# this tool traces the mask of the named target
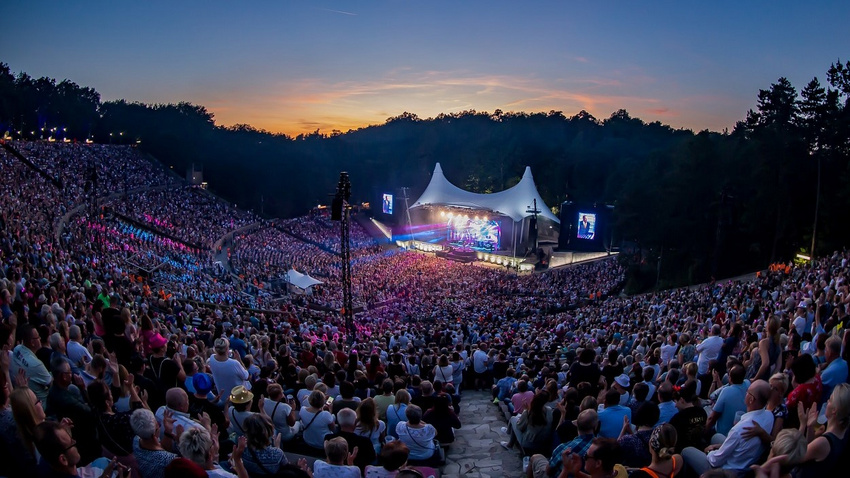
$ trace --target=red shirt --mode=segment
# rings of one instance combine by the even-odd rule
[[[819,403],[823,388],[820,376],[816,374],[814,381],[798,385],[798,386],[788,394],[786,406],[790,412],[796,410],[798,403],[802,403],[806,409],[810,408],[813,404]]]

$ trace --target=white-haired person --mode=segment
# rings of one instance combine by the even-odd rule
[[[227,393],[238,386],[243,386],[248,390],[252,389],[249,380],[250,375],[241,362],[240,354],[231,352],[228,339],[221,337],[215,341],[214,346],[215,354],[210,357],[208,362],[216,387],[220,392],[223,391],[220,405],[223,405],[227,400]]]
[[[349,453],[348,444],[344,438],[339,437],[325,441],[324,446],[327,461],[319,460],[315,461],[313,467],[313,478],[361,478],[361,469],[353,465],[359,448],[356,448]]]
[[[130,424],[136,436],[133,441],[133,453],[136,459],[141,478],[163,478],[165,467],[178,456],[167,450],[171,450],[175,439],[173,427],[173,421],[170,412],[166,411],[163,419],[164,438],[161,443],[159,439],[159,425],[153,413],[147,409],[138,409],[131,414]]]
[[[231,456],[231,465],[236,474],[232,473],[222,468],[217,462],[219,454],[219,445],[217,436],[202,428],[193,428],[183,432],[179,439],[178,448],[182,457],[191,461],[203,468],[211,478],[250,478],[242,460],[242,456],[247,446],[247,437],[239,438]]]

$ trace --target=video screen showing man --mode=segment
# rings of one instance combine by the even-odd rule
[[[393,196],[390,194],[382,194],[382,213],[392,215],[393,211]]]
[[[595,233],[596,214],[580,212],[578,215],[579,220],[577,230],[577,239],[590,240],[594,239]]]

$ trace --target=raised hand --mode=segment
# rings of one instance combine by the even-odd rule
[[[173,427],[175,421],[172,414],[170,410],[165,409],[163,415],[163,429],[166,434],[169,434],[173,432]]]
[[[809,409],[807,413],[806,419],[806,423],[808,427],[813,427],[816,425],[818,416],[818,409],[817,404],[813,403]]]
[[[21,367],[15,377],[15,388],[24,387],[28,385],[28,377],[26,371]]]
[[[784,462],[788,455],[779,455],[767,460],[763,465],[752,465],[751,468],[755,473],[756,478],[778,478],[780,475],[780,465]]]
[[[236,445],[233,450],[231,457],[234,461],[241,460],[243,454],[247,446],[247,437],[243,436],[240,436],[237,441]]]
[[[353,450],[349,455],[347,460],[347,464],[350,466],[353,465],[359,451],[359,447],[355,446]]]
[[[199,417],[199,421],[208,431],[212,428],[210,428],[211,423],[211,419],[207,412],[203,412]]]

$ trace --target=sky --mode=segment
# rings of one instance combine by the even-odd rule
[[[675,128],[720,131],[731,127],[756,105],[757,93],[786,76],[799,91],[816,75],[825,84],[825,72],[833,62],[850,60],[850,1],[611,1],[607,2],[463,0],[391,1],[222,1],[216,0],[76,1],[3,0],[0,4],[0,59],[14,71],[66,80],[98,89],[104,101],[119,99],[149,103],[190,102],[208,107],[219,125],[245,124],[290,135],[315,131],[348,130],[383,122],[406,111],[425,118],[467,110],[545,112],[556,110],[570,116],[584,109],[600,119],[622,108],[645,121],[659,121]]]

